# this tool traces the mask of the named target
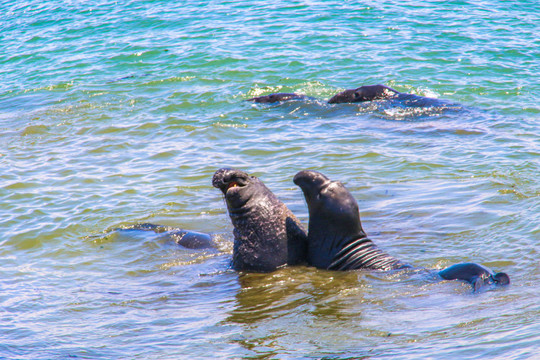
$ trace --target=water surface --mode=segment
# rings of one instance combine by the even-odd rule
[[[0,4],[0,290],[0,358],[17,359],[309,358],[434,358],[529,359],[540,351],[539,263],[540,215],[539,57],[540,9],[536,1],[363,2],[299,1],[189,2],[185,1],[67,2],[51,0]],[[232,250],[232,228],[221,194],[210,185],[213,172],[223,166],[236,167],[260,177],[307,226],[308,215],[301,191],[291,180],[301,169],[314,169],[343,182],[358,200],[364,228],[377,244],[394,256],[420,267],[440,269],[458,262],[474,261],[511,275],[510,287],[473,294],[467,284],[439,281],[425,273],[331,272],[301,266],[282,269],[270,274],[240,274],[229,269]],[[442,99],[464,106],[457,109],[410,108],[380,104],[324,104],[337,91],[380,82],[401,91]],[[212,233],[216,248],[195,251],[179,247],[161,233],[112,230],[146,222]],[[243,100],[274,92],[299,92],[321,100],[261,106]]]

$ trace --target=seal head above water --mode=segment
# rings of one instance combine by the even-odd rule
[[[216,171],[212,180],[213,186],[221,190],[224,195],[228,210],[234,229],[234,240],[232,265],[235,270],[241,270],[263,272],[269,272],[285,265],[293,265],[305,262],[307,247],[307,235],[305,230],[297,219],[287,207],[265,186],[261,180],[240,170],[224,168]]]
[[[324,175],[315,171],[300,171],[294,178],[294,183],[302,189],[308,206],[309,214],[308,239],[308,263],[318,268],[334,270],[368,269],[389,270],[410,267],[410,266],[391,256],[380,249],[368,238],[361,225],[357,202],[341,182],[332,181]]]

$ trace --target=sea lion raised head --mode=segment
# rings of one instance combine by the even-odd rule
[[[376,100],[381,99],[386,99],[395,97],[400,93],[392,88],[382,85],[367,85],[354,89],[349,89],[339,93],[332,97],[328,102],[329,104],[348,103],[352,103]]]
[[[234,227],[233,268],[239,270],[266,272],[272,271],[283,265],[292,265],[304,262],[306,257],[307,235],[301,224],[287,207],[257,178],[239,170],[225,168],[215,171],[212,182],[213,186],[221,190],[224,195],[231,220]]]
[[[309,215],[308,238],[308,263],[318,268],[337,270],[345,270],[365,268],[369,269],[388,270],[409,266],[381,251],[366,235],[361,225],[357,202],[341,182],[332,181],[320,172],[306,170],[297,173],[293,182],[302,189],[308,206]]]

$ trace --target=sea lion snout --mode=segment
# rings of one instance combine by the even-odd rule
[[[229,189],[237,187],[243,187],[247,185],[249,181],[250,176],[246,173],[242,171],[234,169],[227,168],[223,168],[216,171],[213,177],[212,181],[212,185],[217,188],[221,190],[224,195],[226,195]]]
[[[327,185],[331,182],[329,178],[319,172],[310,170],[304,170],[297,173],[293,179],[293,182],[301,188],[304,192],[314,190],[319,190],[323,187]]]
[[[510,280],[509,276],[505,273],[503,272],[499,272],[492,276],[493,281],[498,285],[508,285],[510,284]]]

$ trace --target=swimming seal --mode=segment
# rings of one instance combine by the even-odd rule
[[[216,171],[212,180],[212,185],[220,190],[224,195],[228,210],[234,229],[234,241],[232,267],[236,270],[242,270],[260,272],[270,272],[282,266],[299,264],[305,262],[307,247],[307,235],[305,230],[290,210],[259,179],[240,170],[223,168]]]
[[[357,202],[341,182],[332,181],[322,174],[315,171],[300,171],[294,178],[294,183],[302,189],[308,206],[309,214],[308,237],[308,263],[318,268],[333,270],[367,269],[388,270],[411,267],[381,250],[368,238],[361,225]]]
[[[370,101],[382,99],[388,99],[395,98],[401,93],[389,87],[382,85],[368,85],[366,86],[362,86],[358,88],[346,90],[337,94],[331,98],[328,102],[329,104],[348,103],[352,103]]]
[[[413,94],[400,92],[394,89],[384,85],[376,84],[378,85],[367,85],[352,89],[345,90],[335,95],[328,100],[329,104],[353,103],[368,102],[378,100],[396,100],[396,105],[411,107],[442,107],[449,108],[459,106],[448,101],[435,98],[431,98]],[[271,103],[282,102],[290,100],[300,100],[315,99],[302,94],[292,93],[275,93],[273,94],[257,97],[246,100],[258,103]]]
[[[273,94],[252,98],[250,99],[245,100],[247,101],[251,101],[257,103],[273,103],[285,101],[290,100],[294,100],[298,99],[299,100],[308,99],[309,97],[308,96],[294,93],[275,93]]]
[[[328,104],[351,103],[377,100],[380,99],[388,99],[396,97],[400,94],[405,94],[384,85],[367,85],[354,89],[346,90],[337,94],[328,100]],[[294,93],[274,93],[267,95],[248,99],[245,101],[251,101],[257,103],[273,103],[291,100],[296,100],[313,99],[305,95]]]
[[[304,170],[297,173],[293,182],[302,189],[308,206],[309,215],[308,236],[308,262],[317,267],[332,270],[368,269],[387,270],[407,268],[413,267],[394,258],[380,250],[366,235],[361,226],[357,202],[341,182],[332,181],[324,175],[315,171]],[[481,265],[473,263],[456,264],[437,273],[445,280],[462,280],[470,283],[475,291],[487,284],[506,285],[510,283],[509,276],[505,273],[495,273],[491,270]]]
[[[481,265],[474,263],[462,263],[451,266],[439,272],[439,274],[443,279],[450,280],[463,280],[469,282],[475,291],[486,285],[492,284],[497,285],[507,285],[510,283],[510,279],[507,274],[502,272],[496,273],[490,269]]]
[[[179,245],[191,249],[200,249],[209,248],[214,246],[211,235],[201,232],[177,228],[173,228],[168,226],[148,223],[139,223],[122,228],[114,229],[120,231],[152,231],[158,234],[163,234],[163,236],[172,240]]]

